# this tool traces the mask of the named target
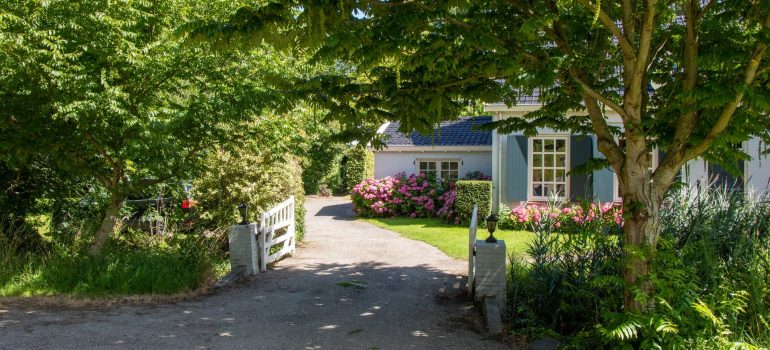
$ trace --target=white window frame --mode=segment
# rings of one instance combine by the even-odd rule
[[[553,198],[546,196],[538,196],[534,195],[533,182],[534,184],[533,177],[534,172],[533,165],[534,139],[549,140],[565,140],[565,193],[561,196],[555,198],[559,200],[563,200],[570,197],[570,177],[569,173],[571,170],[571,134],[543,134],[532,137],[528,137],[528,142],[527,155],[528,159],[527,164],[528,168],[527,177],[527,197],[529,201],[547,201]]]
[[[436,178],[440,180],[442,171],[441,164],[443,162],[453,162],[457,163],[457,167],[458,180],[462,178],[462,174],[463,160],[456,158],[416,158],[414,163],[415,167],[415,174],[421,174],[420,166],[420,162],[435,163],[436,167]]]
[[[619,192],[619,182],[617,174],[613,171],[614,176],[613,185],[613,194],[614,202],[622,202],[622,198]],[[655,171],[659,164],[659,149],[656,145],[651,151],[651,171]]]

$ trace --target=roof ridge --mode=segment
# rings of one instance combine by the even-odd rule
[[[476,116],[470,116],[461,116],[454,120],[450,120],[441,122],[434,128],[433,132],[426,135],[421,134],[417,131],[413,131],[407,134],[398,131],[401,125],[400,122],[393,122],[386,126],[383,133],[388,136],[385,143],[390,146],[491,146],[491,131],[479,130],[474,129],[475,126],[492,122],[492,116],[488,115]]]

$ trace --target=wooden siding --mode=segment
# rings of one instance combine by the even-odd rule
[[[504,199],[506,203],[512,203],[527,200],[528,174],[528,155],[527,151],[528,147],[528,138],[522,135],[508,135],[506,160],[507,162],[505,169],[506,174],[502,178],[506,179],[507,183],[507,190]]]
[[[570,138],[571,145],[570,154],[570,159],[569,163],[572,169],[579,166],[583,165],[593,157],[593,141],[592,137],[585,135],[572,135]],[[582,172],[569,173],[570,191],[570,200],[593,200],[593,174]]]

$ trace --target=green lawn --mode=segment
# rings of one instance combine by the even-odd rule
[[[382,228],[396,232],[407,238],[425,242],[436,247],[451,257],[467,260],[468,256],[468,227],[446,224],[441,219],[407,218],[399,217],[395,218],[360,218],[359,220],[370,223]],[[505,241],[508,255],[523,256],[534,234],[527,231],[496,231],[495,237]],[[481,227],[476,234],[480,240],[488,237],[488,231]]]

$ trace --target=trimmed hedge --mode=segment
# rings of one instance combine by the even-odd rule
[[[478,218],[480,226],[490,213],[492,200],[492,181],[470,180],[460,180],[456,182],[456,189],[455,210],[457,215],[463,222],[467,222],[471,217],[474,205],[478,205]]]
[[[368,178],[372,178],[374,175],[374,157],[373,153],[361,147],[354,147],[349,149],[342,162],[342,178],[344,189],[348,191],[352,190],[359,183]]]

